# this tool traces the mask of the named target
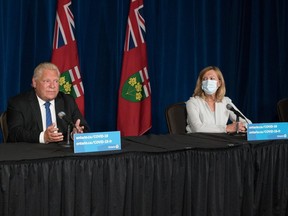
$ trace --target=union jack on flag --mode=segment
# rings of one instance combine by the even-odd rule
[[[53,47],[52,54],[52,58],[51,62],[58,66],[61,73],[60,81],[59,82],[61,91],[67,94],[71,94],[75,99],[81,113],[84,115],[84,89],[82,81],[81,76],[78,57],[78,51],[77,44],[74,32],[75,30],[74,16],[71,10],[71,0],[58,0],[57,10],[56,14],[54,30]]]
[[[125,42],[124,51],[129,51],[129,50],[139,46],[139,43],[143,44],[144,42],[145,44],[145,33],[146,35],[145,21],[142,14],[144,10],[143,4],[138,6],[138,5],[134,8],[132,9],[132,13],[129,15],[127,25],[127,29],[126,33],[127,33]]]
[[[58,49],[58,48],[68,44],[68,41],[75,41],[74,31],[75,29],[74,17],[69,7],[70,5],[71,7],[71,2],[66,3],[68,4],[63,5],[63,9],[65,14],[64,18],[62,15],[62,20],[60,19],[58,11],[56,12],[56,16],[54,29],[53,48],[54,49]],[[68,29],[63,29],[68,26],[70,28]],[[64,27],[62,23],[62,21],[64,23]],[[66,36],[66,32],[68,33]]]

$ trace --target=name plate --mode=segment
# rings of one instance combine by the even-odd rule
[[[104,132],[84,133],[74,134],[74,153],[80,153],[95,152],[106,151],[121,150],[121,142],[120,131],[112,131],[110,132]]]
[[[287,139],[288,137],[288,122],[278,122],[276,123],[264,123],[248,124],[247,135],[247,139],[248,141],[263,140],[268,140]]]

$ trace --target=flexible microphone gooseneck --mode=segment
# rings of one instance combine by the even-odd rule
[[[239,132],[239,117],[243,118],[247,123],[249,123],[244,115],[242,114],[237,110],[230,104],[228,104],[227,103],[226,108],[229,110],[233,112],[236,116],[236,131],[235,135],[242,135],[247,133],[245,133]]]
[[[248,123],[245,116],[242,114],[237,110],[230,104],[228,104],[227,103],[226,108],[231,111],[237,116],[242,118]]]
[[[69,125],[70,125],[74,128],[76,128],[75,124],[70,120],[68,119],[65,112],[64,111],[60,111],[58,114],[58,117],[63,120]]]

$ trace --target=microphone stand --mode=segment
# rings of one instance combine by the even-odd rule
[[[239,115],[236,115],[236,133],[239,134]]]
[[[67,139],[66,144],[64,144],[61,146],[68,148],[72,147],[71,143],[70,142],[70,136],[71,130],[71,126],[72,125],[68,124],[67,129]]]
[[[236,132],[232,133],[231,134],[231,135],[238,136],[246,136],[246,133],[242,132],[239,131],[239,124],[240,120],[239,119],[239,115],[236,113],[235,112],[236,116]]]

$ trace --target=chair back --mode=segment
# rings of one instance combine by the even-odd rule
[[[181,102],[173,104],[166,108],[166,113],[165,111],[167,126],[168,126],[168,130],[170,134],[185,134],[186,132],[186,122],[187,117],[186,104],[185,102]]]
[[[277,104],[277,109],[278,117],[279,121],[284,122],[288,122],[288,98],[284,98],[284,99],[279,100]]]
[[[0,116],[0,123],[2,134],[4,144],[5,142],[6,144],[8,136],[8,132],[7,117],[7,113],[5,110]]]

